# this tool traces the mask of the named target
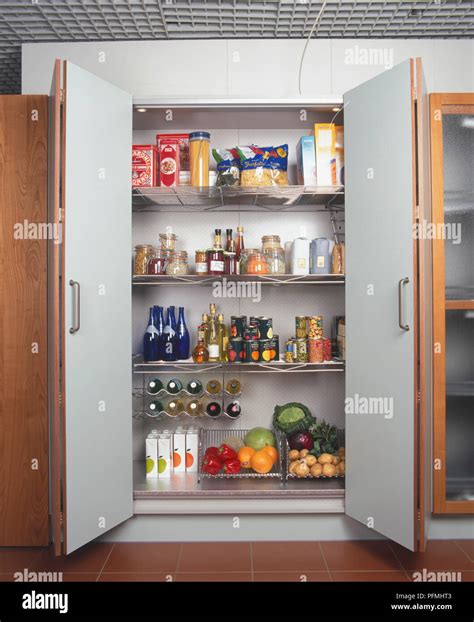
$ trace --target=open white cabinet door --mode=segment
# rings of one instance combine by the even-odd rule
[[[346,437],[347,443],[346,514],[409,549],[416,550],[418,535],[418,372],[418,332],[417,243],[413,234],[417,202],[416,127],[414,61],[408,60],[347,93],[344,98],[345,130],[347,274],[346,296],[347,350],[346,379]]]
[[[61,202],[63,209],[63,236],[60,269],[62,276],[58,299],[60,307],[61,328],[58,335],[61,364],[60,382],[61,404],[54,427],[60,443],[60,458],[55,460],[54,469],[62,474],[60,483],[62,504],[63,552],[70,553],[130,517],[133,511],[132,474],[131,365],[131,286],[130,282],[132,98],[129,94],[70,63],[65,61],[62,87]]]

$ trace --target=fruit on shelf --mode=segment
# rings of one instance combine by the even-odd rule
[[[277,405],[274,409],[273,421],[273,425],[288,435],[294,432],[307,429],[316,423],[316,419],[312,416],[308,407],[300,403],[292,402],[281,406]]]
[[[273,461],[269,454],[264,450],[262,449],[257,451],[252,455],[251,460],[251,468],[256,472],[260,474],[265,474],[270,472],[273,466]]]
[[[276,448],[276,442],[275,437],[272,431],[262,427],[256,427],[248,431],[244,439],[244,445],[251,447],[257,451],[261,450],[265,445],[269,445]]]
[[[219,456],[219,448],[217,447],[211,446],[207,448],[205,452],[205,457],[210,456]]]
[[[251,459],[256,450],[251,447],[243,446],[238,451],[238,457],[241,463],[241,467],[247,469],[251,468]]]
[[[228,445],[224,443],[224,444],[220,445],[219,450],[219,457],[224,461],[237,459],[237,453],[233,448]]]
[[[262,449],[262,451],[266,452],[270,457],[274,465],[277,461],[279,455],[277,449],[274,447],[269,445],[265,445]]]
[[[220,471],[223,465],[221,458],[217,455],[209,454],[204,456],[203,463],[203,471],[208,474],[213,475],[217,475]]]
[[[239,473],[241,470],[241,465],[240,460],[236,457],[237,458],[232,458],[224,461],[224,472],[229,475]]]
[[[313,449],[314,443],[313,436],[309,430],[303,430],[292,433],[288,439],[288,443],[291,450],[295,449],[300,451],[305,449],[309,451]]]
[[[223,443],[228,445],[234,449],[236,451],[238,451],[242,446],[243,448],[244,444],[242,440],[237,436],[227,436],[223,441]]]

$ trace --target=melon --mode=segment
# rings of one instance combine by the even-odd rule
[[[276,448],[276,442],[275,437],[272,431],[261,427],[257,427],[250,430],[246,435],[244,439],[244,445],[250,447],[251,447],[257,451],[261,450],[265,445],[269,445]]]

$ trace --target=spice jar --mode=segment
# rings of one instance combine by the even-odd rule
[[[259,249],[247,249],[245,248],[241,250],[239,266],[239,271],[240,275],[247,274],[247,269],[248,259],[251,254],[259,253]]]
[[[177,237],[175,234],[171,233],[162,233],[158,235],[160,239],[161,248],[165,250],[174,251],[175,249]]]
[[[166,267],[166,275],[184,275],[188,274],[188,268],[187,251],[175,251],[170,253],[169,261]]]
[[[195,269],[196,275],[200,275],[203,276],[207,275],[208,270],[207,269],[207,252],[204,250],[195,250]]]
[[[259,252],[255,252],[248,256],[247,267],[246,273],[250,275],[254,275],[267,274],[268,270],[267,262],[264,254]]]
[[[191,175],[190,180],[192,186],[201,187],[207,187],[209,184],[209,166],[210,144],[210,135],[208,132],[200,131],[190,133],[189,138],[190,168]]]
[[[147,275],[162,275],[166,273],[166,267],[170,256],[170,252],[162,249],[156,249],[153,254],[148,261],[147,270]]]
[[[269,249],[280,249],[281,245],[280,236],[276,235],[268,235],[266,236],[262,236],[262,251],[264,252]]]
[[[148,262],[153,255],[154,251],[154,247],[151,245],[136,245],[135,248],[134,271],[134,275],[147,275]]]
[[[267,262],[268,270],[269,274],[285,274],[286,268],[285,258],[285,254],[284,249],[280,248],[268,248],[264,253]]]
[[[227,275],[236,275],[236,252],[224,252],[224,273]]]

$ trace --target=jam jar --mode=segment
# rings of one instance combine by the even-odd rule
[[[149,260],[153,255],[155,248],[151,245],[135,245],[134,271],[134,275],[147,275],[148,265]]]

